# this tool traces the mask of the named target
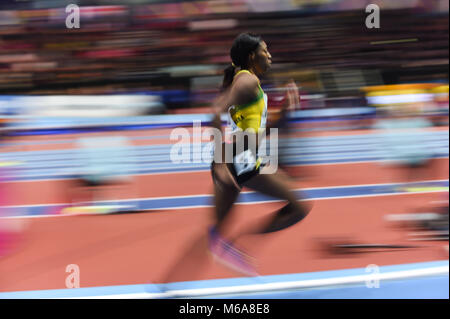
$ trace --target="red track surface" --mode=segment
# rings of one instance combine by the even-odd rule
[[[135,284],[170,281],[181,281],[233,277],[239,275],[213,262],[206,252],[206,229],[212,216],[212,208],[194,208],[188,209],[119,215],[81,216],[27,219],[27,227],[21,242],[14,253],[0,260],[0,291],[9,291],[65,288],[66,265],[77,264],[80,268],[81,287]],[[420,194],[411,194],[402,195],[323,200],[315,201],[310,215],[299,225],[278,233],[261,237],[244,237],[238,242],[257,258],[261,275],[308,272],[363,267],[371,264],[384,265],[439,260],[449,258],[439,242],[414,243],[406,241],[407,235],[406,230],[391,227],[382,217],[387,214],[408,213],[428,205],[431,201],[442,199],[442,193]],[[360,163],[356,164],[322,165],[300,168],[310,176],[305,180],[292,182],[293,187],[318,187],[398,182],[403,180],[403,175],[396,169],[383,167],[376,163]],[[125,198],[211,194],[212,186],[209,172],[196,172],[138,176],[131,187],[120,193]],[[66,201],[69,181],[11,182],[9,189],[19,195],[9,201],[9,205],[60,203]],[[362,243],[407,244],[416,244],[424,247],[412,249],[359,254],[344,257],[324,254],[319,245],[322,239],[339,238],[349,237]],[[282,205],[278,203],[250,205],[237,205],[233,211],[232,234],[239,233]],[[434,160],[434,169],[426,179],[448,179],[448,159]],[[44,145],[53,149],[66,146],[63,144]],[[145,132],[131,132],[137,135],[143,136]],[[159,139],[145,142],[160,143]],[[72,136],[59,137],[66,140]],[[167,134],[159,131],[156,135]]]

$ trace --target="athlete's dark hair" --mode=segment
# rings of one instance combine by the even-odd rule
[[[239,67],[242,69],[248,69],[248,59],[250,54],[255,51],[262,40],[260,36],[252,33],[241,33],[235,38],[232,46],[230,50],[230,56],[233,63],[224,70],[224,77],[222,87],[223,90],[227,89],[231,84],[233,80],[236,68]]]

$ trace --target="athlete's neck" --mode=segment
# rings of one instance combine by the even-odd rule
[[[251,74],[255,75],[258,79],[259,80],[261,75],[260,73],[259,75],[255,68],[251,67],[247,69]]]

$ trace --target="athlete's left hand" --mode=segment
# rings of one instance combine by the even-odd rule
[[[287,106],[287,110],[292,111],[293,111],[300,107],[300,103],[299,92],[298,88],[296,84],[293,80],[290,80],[286,87],[287,89],[287,102],[288,100]]]

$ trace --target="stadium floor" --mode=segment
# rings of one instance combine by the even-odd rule
[[[123,297],[172,297],[150,290],[163,283],[181,284],[205,281],[214,288],[222,285],[218,280],[247,279],[213,261],[206,250],[206,230],[211,221],[211,200],[212,182],[206,166],[194,166],[153,170],[156,164],[140,164],[139,171],[134,174],[131,184],[110,196],[119,195],[112,202],[133,199],[132,204],[139,208],[138,213],[88,216],[70,216],[60,214],[61,209],[68,200],[72,179],[64,174],[35,175],[38,166],[28,167],[17,174],[18,178],[2,184],[12,195],[8,197],[2,222],[19,223],[23,229],[15,250],[0,260],[0,298],[28,297],[33,298],[70,298],[90,288],[99,291],[81,297],[106,297],[117,294]],[[420,273],[382,281],[378,289],[368,289],[362,281],[341,285],[331,283],[318,287],[301,286],[273,291],[261,289],[250,293],[212,294],[205,297],[248,298],[448,298],[448,242],[437,241],[415,242],[408,240],[409,231],[401,227],[394,227],[386,221],[386,215],[408,213],[429,208],[430,203],[448,198],[448,127],[432,130],[447,137],[447,154],[441,154],[432,161],[433,170],[417,185],[411,185],[410,189],[398,190],[404,175],[398,169],[383,165],[373,154],[364,156],[359,149],[354,149],[344,157],[330,150],[330,146],[348,143],[343,138],[363,139],[372,135],[372,131],[330,132],[307,133],[306,138],[324,138],[322,148],[306,162],[293,164],[303,178],[290,181],[292,187],[302,191],[313,205],[310,215],[300,225],[279,233],[261,237],[243,238],[239,243],[258,260],[258,270],[262,278],[277,276],[304,276],[308,274],[359,270],[358,275],[363,275],[368,264],[382,267],[415,267]],[[233,225],[229,234],[237,234],[279,207],[280,203],[245,190],[233,212]],[[22,137],[5,153],[24,152],[37,158],[49,155],[38,152],[51,152],[50,156],[61,156],[60,150],[72,150],[74,135],[45,137]],[[361,243],[416,245],[412,248],[372,251],[356,254],[331,255],[324,250],[324,241],[346,241]],[[135,146],[158,146],[172,143],[169,138],[170,130],[145,130],[124,133]],[[80,271],[80,289],[66,289],[67,265],[78,264]],[[48,172],[57,170],[50,165],[58,165],[46,157]],[[68,161],[67,154],[54,161]],[[120,287],[112,293],[108,287]],[[324,157],[318,154],[325,151],[330,152]],[[437,272],[425,270],[438,267]],[[137,291],[129,287],[140,287]],[[333,274],[339,278],[346,276]]]

